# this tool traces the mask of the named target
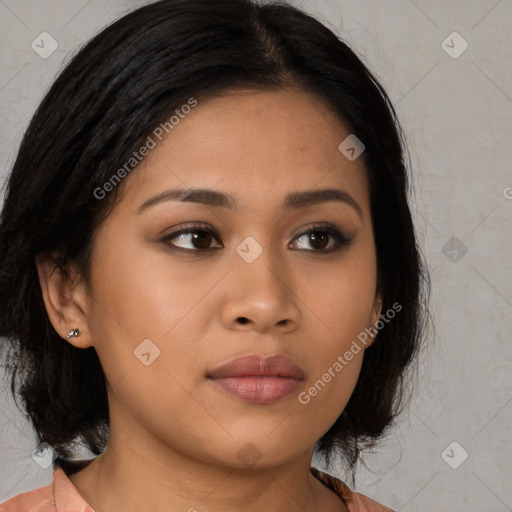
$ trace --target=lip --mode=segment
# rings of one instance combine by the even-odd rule
[[[283,398],[294,392],[301,384],[305,377],[304,371],[300,367],[284,356],[278,354],[264,357],[249,355],[236,358],[219,367],[207,375],[212,382],[228,393],[233,394],[246,401],[254,403],[267,403],[274,402]]]

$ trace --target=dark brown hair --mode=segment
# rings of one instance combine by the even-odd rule
[[[313,17],[283,2],[263,3],[249,0],[162,0],[137,9],[107,27],[83,47],[59,75],[38,108],[24,136],[8,182],[0,224],[0,332],[9,342],[8,368],[11,373],[11,389],[14,397],[18,389],[25,411],[35,427],[39,442],[47,441],[63,459],[73,456],[73,442],[83,442],[95,455],[104,451],[108,438],[108,407],[105,377],[94,347],[80,350],[63,340],[51,326],[42,297],[34,259],[38,252],[49,249],[59,251],[59,266],[65,270],[72,262],[88,282],[93,234],[115,203],[119,187],[100,201],[94,194],[161,123],[192,96],[199,101],[235,88],[270,90],[292,87],[312,93],[321,98],[365,145],[364,160],[370,186],[370,202],[378,265],[378,291],[383,297],[382,312],[398,302],[403,308],[379,333],[373,345],[366,350],[359,380],[344,412],[317,443],[317,451],[330,464],[332,454],[338,450],[353,471],[361,449],[368,448],[385,433],[400,410],[408,385],[407,375],[427,328],[429,279],[416,238],[407,198],[409,188],[403,134],[386,92],[364,64],[342,40]]]

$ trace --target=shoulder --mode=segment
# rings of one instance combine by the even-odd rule
[[[54,468],[53,476],[53,480],[50,485],[16,495],[0,505],[0,512],[94,512],[78,492],[62,468],[58,466]]]
[[[311,466],[311,473],[325,485],[335,492],[344,502],[347,507],[349,512],[393,512],[393,510],[385,506],[362,494],[353,491],[343,482],[337,478],[325,472]]]
[[[0,512],[52,512],[56,512],[53,495],[53,481],[52,484],[34,490],[21,493],[0,504]]]

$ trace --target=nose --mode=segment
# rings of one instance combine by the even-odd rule
[[[272,256],[271,251],[264,251],[253,263],[248,263],[235,255],[235,266],[229,275],[229,282],[227,283],[225,299],[222,305],[221,314],[222,321],[226,328],[239,331],[252,330],[259,332],[277,331],[281,333],[291,332],[298,327],[300,320],[299,300],[295,292],[290,272],[285,268],[285,264]]]

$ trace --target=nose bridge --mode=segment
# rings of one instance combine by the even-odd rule
[[[300,315],[290,281],[291,278],[285,267],[285,263],[281,257],[278,250],[274,248],[266,248],[264,243],[260,245],[255,239],[246,239],[237,247],[226,298],[223,309],[223,320],[232,326],[240,324],[243,317],[244,323],[251,322],[256,329],[267,329],[276,324],[285,325],[297,324]]]
[[[235,259],[235,272],[250,279],[254,278],[258,282],[262,285],[269,286],[281,289],[291,277],[287,271],[285,258],[282,253],[283,249],[274,241],[271,240],[272,236],[268,233],[260,233],[257,240],[254,236],[247,236],[236,248],[238,259]]]

